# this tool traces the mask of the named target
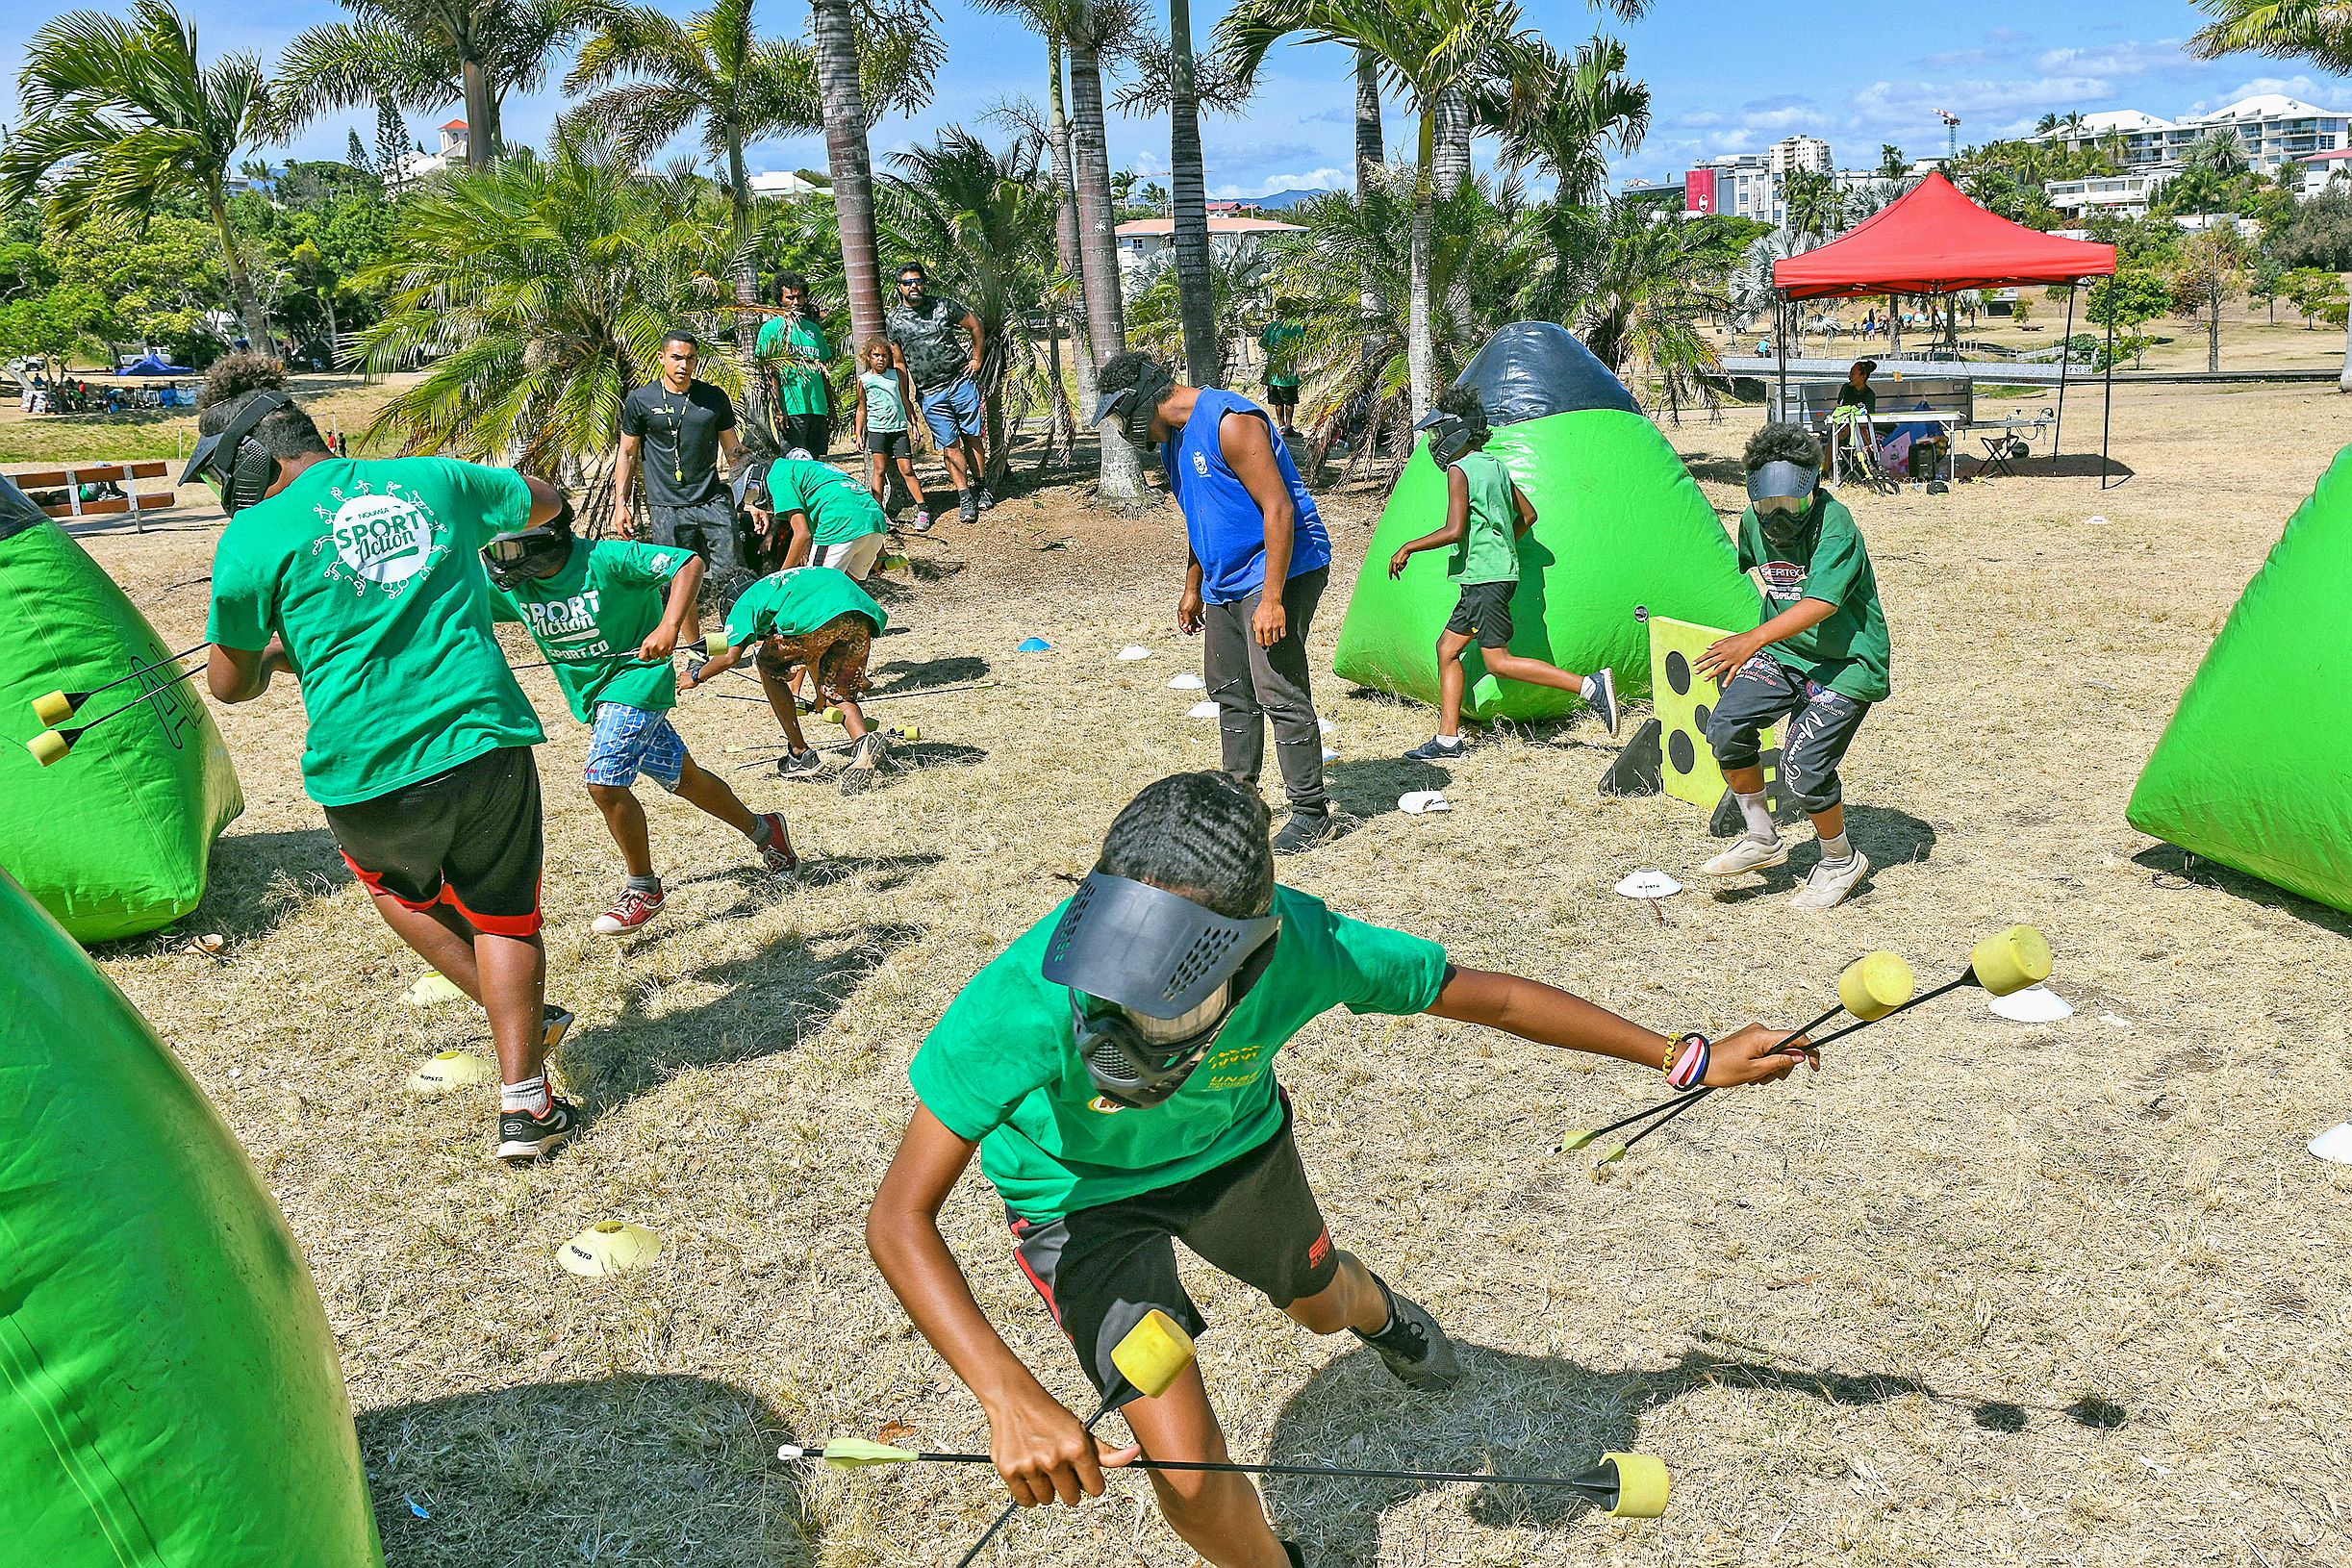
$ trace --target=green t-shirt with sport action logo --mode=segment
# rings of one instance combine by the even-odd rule
[[[500,746],[538,745],[544,735],[492,630],[496,597],[477,552],[494,533],[527,526],[531,494],[518,473],[437,457],[315,461],[275,496],[246,507],[230,519],[215,548],[208,638],[227,647],[259,651],[276,634],[297,670],[308,721],[302,766],[307,793],[324,806],[367,800],[446,771]]]
[[[925,1108],[958,1137],[980,1144],[983,1172],[1014,1213],[1038,1221],[1175,1185],[1257,1148],[1277,1131],[1283,1117],[1271,1068],[1276,1052],[1314,1019],[1337,1006],[1361,1014],[1410,1015],[1433,1004],[1447,970],[1444,949],[1428,939],[1338,916],[1310,895],[1277,885],[1272,906],[1282,922],[1273,961],[1227,1022],[1208,1056],[1176,1094],[1158,1106],[1128,1109],[1100,1097],[1076,1050],[1068,989],[1046,981],[1040,967],[1062,906],[1035,924],[969,981],[926,1038],[910,1065],[910,1081]]]
[[[1448,558],[1448,578],[1458,586],[1518,581],[1520,573],[1515,530],[1518,515],[1513,499],[1513,482],[1505,464],[1481,450],[1467,453],[1453,466],[1464,474],[1467,486],[1468,513],[1465,537]]]
[[[593,722],[597,703],[612,702],[651,711],[668,710],[676,704],[674,667],[669,659],[647,664],[635,657],[638,646],[661,624],[668,607],[668,586],[695,553],[689,549],[619,541],[575,541],[566,567],[550,579],[521,581],[513,590],[499,590],[499,619],[522,622],[546,659],[575,719]]]

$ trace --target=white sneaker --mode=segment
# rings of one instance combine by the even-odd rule
[[[1869,869],[1867,858],[1859,849],[1854,851],[1849,862],[1834,869],[1829,864],[1818,864],[1808,874],[1804,885],[1793,898],[1790,907],[1804,911],[1827,911],[1843,902]]]
[[[1743,835],[1728,848],[1705,863],[1701,869],[1703,874],[1720,877],[1733,876],[1784,865],[1788,857],[1787,846],[1777,838],[1768,844]]]
[[[1608,735],[1613,739],[1619,734],[1620,717],[1612,670],[1605,668],[1587,679],[1587,690],[1584,698],[1592,712],[1599,718]]]

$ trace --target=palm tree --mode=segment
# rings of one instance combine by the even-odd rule
[[[1606,147],[1631,152],[1647,135],[1651,106],[1648,86],[1625,78],[1626,50],[1618,40],[1596,37],[1569,57],[1543,43],[1530,44],[1516,69],[1506,78],[1485,88],[1474,97],[1481,118],[1502,128],[1504,157],[1511,166],[1541,165],[1556,180],[1555,201],[1588,206],[1600,195],[1606,176]]]
[[[1243,0],[1219,25],[1219,38],[1239,81],[1251,82],[1274,44],[1289,34],[1305,34],[1304,42],[1341,42],[1374,55],[1384,78],[1409,95],[1419,114],[1418,187],[1412,212],[1407,350],[1413,417],[1426,413],[1434,393],[1435,341],[1429,268],[1434,203],[1457,183],[1457,169],[1467,169],[1469,114],[1464,94],[1495,76],[1508,76],[1527,39],[1513,0]]]
[[[845,289],[855,340],[861,342],[883,333],[884,321],[874,230],[874,184],[867,136],[870,125],[858,67],[855,25],[849,0],[811,0],[810,29],[820,88],[829,174],[833,182],[835,213],[840,225]]]
[[[501,109],[509,92],[538,88],[553,53],[578,32],[592,10],[576,0],[341,0],[353,20],[310,28],[289,44],[273,92],[269,127],[274,139],[288,139],[317,114],[370,103],[417,110],[462,100],[468,129],[467,155],[469,167],[486,168],[502,149]]]
[[[399,204],[387,255],[356,281],[387,291],[385,314],[356,336],[356,360],[373,375],[430,359],[424,376],[385,404],[369,433],[395,437],[406,449],[491,459],[558,476],[588,494],[592,520],[609,504],[609,485],[594,481],[607,471],[624,395],[654,375],[660,337],[672,323],[708,321],[721,303],[708,278],[729,253],[730,214],[706,182],[690,175],[646,178],[635,161],[594,139],[560,134],[548,159],[518,154],[465,178],[429,183]],[[719,358],[701,372],[733,394],[743,390],[734,365]]]
[[[1842,192],[1837,187],[1834,176],[1826,172],[1790,168],[1781,176],[1782,199],[1786,211],[1786,229],[1793,236],[1822,239],[1837,232],[1843,226],[1846,210]]]
[[[66,232],[96,216],[143,218],[176,197],[194,196],[212,218],[247,338],[258,348],[269,341],[268,323],[228,214],[226,182],[266,91],[258,58],[240,52],[201,63],[195,27],[164,0],[136,0],[128,21],[89,11],[63,13],[40,27],[28,45],[16,83],[22,125],[0,152],[0,202],[18,204],[41,191],[50,219]]]
[[[1090,352],[1097,367],[1125,348],[1124,312],[1116,251],[1115,215],[1108,162],[1100,55],[1117,13],[1095,0],[1066,0],[1072,107],[1072,149]],[[1137,505],[1145,498],[1140,454],[1113,425],[1101,428],[1099,495],[1122,506]]]
[[[1909,171],[1909,164],[1900,147],[1891,143],[1885,143],[1881,146],[1878,172],[1882,179],[1890,181],[1904,179]]]
[[[1721,367],[1700,326],[1703,317],[1725,314],[1732,305],[1726,279],[1733,259],[1724,247],[1719,225],[1653,222],[1635,204],[1613,200],[1600,210],[1553,207],[1552,221],[1530,230],[1538,253],[1515,272],[1546,287],[1546,315],[1571,326],[1599,359],[1631,387],[1650,385],[1678,422],[1683,405],[1697,399],[1713,408],[1716,399],[1707,377]],[[1546,280],[1544,256],[1561,258]],[[1556,298],[1566,289],[1576,293],[1568,302]]]
[[[1168,113],[1171,124],[1171,188],[1169,207],[1174,232],[1174,254],[1184,332],[1182,347],[1187,380],[1197,385],[1217,385],[1223,380],[1211,291],[1213,284],[1199,123],[1201,111],[1231,113],[1247,102],[1247,90],[1231,79],[1219,56],[1198,62],[1190,42],[1189,0],[1170,0],[1172,27],[1167,42],[1141,38],[1128,51],[1137,79],[1114,102],[1123,114]]]
[[[880,231],[907,254],[935,258],[930,266],[941,289],[972,309],[981,327],[979,385],[989,425],[986,443],[991,484],[1000,479],[1007,461],[1008,392],[1025,406],[1050,405],[1058,389],[1044,388],[1026,325],[1027,315],[1052,285],[1055,201],[1041,180],[1043,145],[1024,136],[1003,152],[995,152],[962,128],[948,127],[929,145],[893,156],[896,172],[884,179],[878,192]]]
[[[1272,307],[1277,254],[1264,243],[1246,240],[1211,257],[1209,278],[1213,334],[1210,384],[1220,385],[1237,369],[1244,346],[1254,339],[1257,326]],[[1183,351],[1186,328],[1182,282],[1173,255],[1155,258],[1137,273],[1128,322],[1130,341],[1158,355]]]

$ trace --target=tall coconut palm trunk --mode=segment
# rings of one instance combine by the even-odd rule
[[[1190,30],[1189,0],[1170,0],[1172,70],[1171,119],[1171,192],[1175,256],[1187,380],[1195,386],[1217,386],[1223,379],[1216,331],[1195,64]]]
[[[1057,261],[1063,273],[1073,280],[1082,280],[1078,215],[1074,184],[1070,126],[1065,103],[1063,44],[1060,37],[1049,31],[1047,35],[1049,58],[1049,149],[1055,187]],[[1096,399],[1094,360],[1088,349],[1082,304],[1077,313],[1057,312],[1058,318],[1069,325],[1074,347],[1073,371],[1075,410],[1091,411]],[[1061,398],[1058,329],[1051,341],[1055,399]],[[1065,423],[1070,451],[1075,452],[1075,413]]]
[[[726,130],[729,164],[733,301],[739,307],[753,307],[759,303],[756,262],[751,245],[751,203],[740,127],[729,125]],[[737,310],[733,323],[734,345],[743,379],[745,412],[748,425],[773,438],[778,412],[770,393],[769,380],[756,355],[760,317],[749,308]]]
[[[1114,210],[1107,156],[1104,109],[1100,63],[1092,33],[1094,24],[1079,2],[1071,45],[1072,149],[1079,224],[1079,240],[1089,341],[1085,348],[1098,367],[1125,348],[1124,311],[1117,262]],[[1140,454],[1112,425],[1101,428],[1100,496],[1120,505],[1136,505],[1145,498]]]
[[[266,352],[270,338],[269,321],[236,240],[221,187],[216,185],[207,192],[209,209],[223,254],[223,259],[250,348],[258,352]]]
[[[873,183],[849,0],[812,0],[812,40],[823,114],[827,155],[842,245],[845,287],[856,342],[883,334],[884,316],[876,252]]]
[[[1385,166],[1378,57],[1371,50],[1358,47],[1355,65],[1354,168],[1355,196],[1359,204],[1368,199],[1373,185]],[[1365,328],[1361,351],[1361,367],[1367,375],[1378,352],[1378,341],[1373,325],[1386,319],[1387,305],[1371,267],[1362,268],[1359,302]]]
[[[475,54],[468,52],[461,58],[461,79],[468,129],[467,163],[470,169],[478,170],[488,167],[493,160],[495,149],[497,111],[487,63]]]
[[[1419,119],[1418,155],[1409,242],[1407,322],[1407,362],[1410,414],[1415,421],[1428,414],[1433,402],[1434,348],[1430,282],[1434,211],[1433,154],[1438,133],[1434,110],[1425,110]]]

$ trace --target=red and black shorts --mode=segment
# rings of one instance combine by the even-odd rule
[[[1010,1217],[1019,1262],[1071,1339],[1097,1391],[1117,1405],[1140,1397],[1112,1362],[1112,1349],[1153,1308],[1160,1309],[1197,1337],[1206,1323],[1180,1280],[1173,1243],[1178,1240],[1208,1264],[1264,1293],[1277,1309],[1321,1292],[1337,1277],[1338,1258],[1297,1151],[1286,1099],[1282,1125],[1265,1144],[1180,1183],[1041,1222]]]
[[[501,746],[442,773],[364,801],[324,808],[328,823],[348,866],[365,886],[417,911],[446,903],[480,932],[506,937],[528,938],[541,930],[540,891],[544,847],[540,783],[530,746]]]

